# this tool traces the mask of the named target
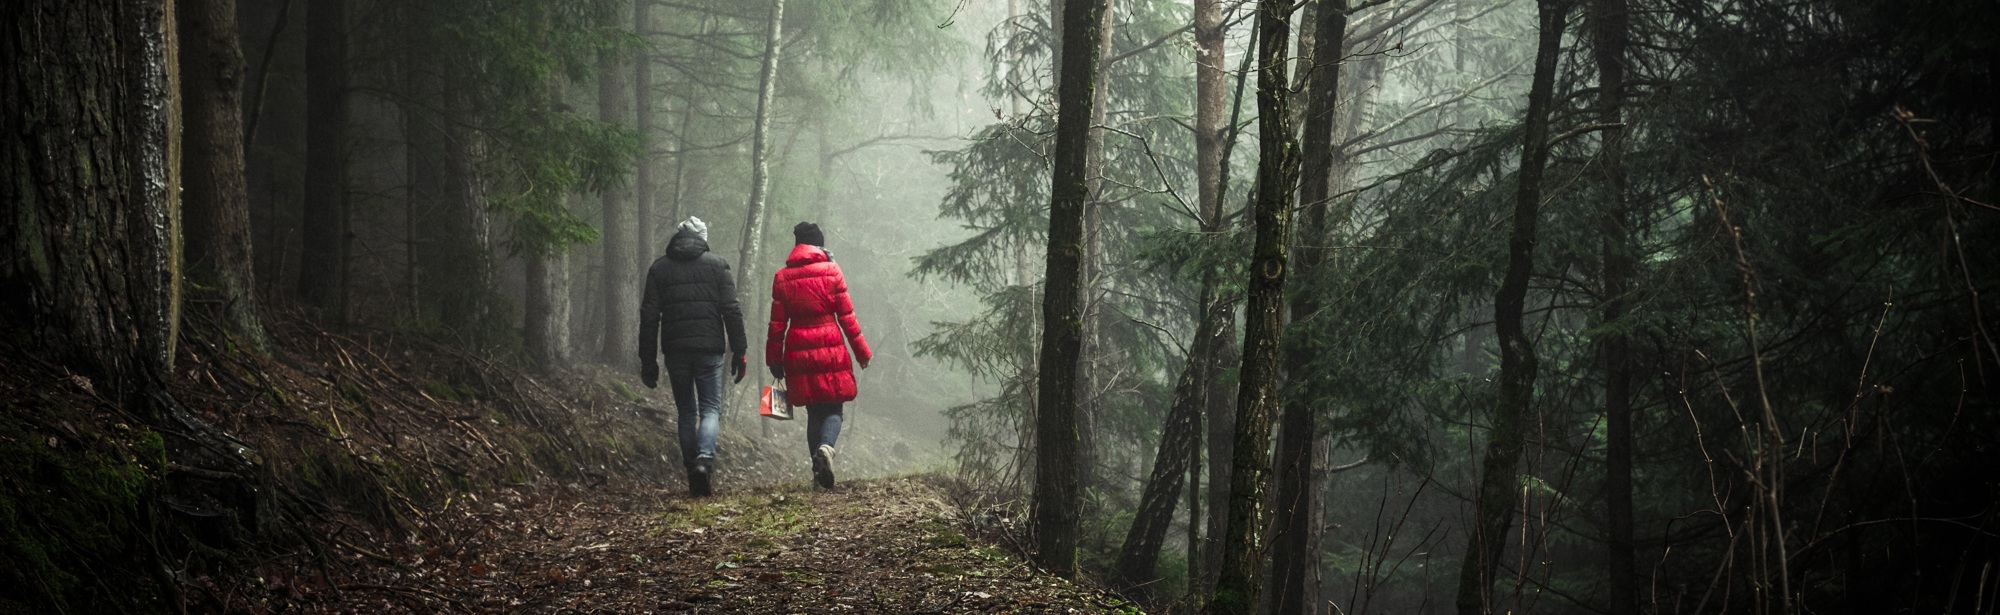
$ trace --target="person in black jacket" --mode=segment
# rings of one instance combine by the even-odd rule
[[[665,253],[653,263],[648,272],[640,310],[641,379],[648,388],[657,388],[660,366],[657,360],[663,353],[678,414],[678,435],[692,495],[710,495],[723,392],[722,372],[725,350],[729,353],[729,364],[736,383],[744,378],[747,366],[744,324],[729,263],[710,253],[706,240],[706,224],[693,216],[680,224]]]

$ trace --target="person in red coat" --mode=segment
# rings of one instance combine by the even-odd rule
[[[867,367],[872,356],[854,313],[843,274],[824,248],[824,237],[817,225],[803,221],[794,228],[795,246],[786,259],[786,266],[775,273],[765,359],[773,377],[785,381],[788,403],[807,407],[807,438],[815,483],[824,489],[833,487],[832,461],[843,417],[843,404],[858,396],[853,366]]]

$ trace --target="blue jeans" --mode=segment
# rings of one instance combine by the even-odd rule
[[[662,365],[667,373],[678,414],[677,422],[679,439],[684,465],[691,467],[697,459],[714,459],[716,452],[716,443],[723,400],[723,375],[725,354],[692,354],[668,352]]]
[[[837,441],[843,420],[843,402],[812,404],[807,406],[808,420],[807,429],[808,452],[816,451],[819,445],[835,446]]]

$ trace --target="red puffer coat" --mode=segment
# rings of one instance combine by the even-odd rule
[[[788,257],[786,267],[777,271],[774,278],[766,354],[767,364],[783,363],[788,401],[796,405],[852,401],[856,398],[857,389],[848,347],[863,361],[871,360],[872,354],[861,333],[841,270],[820,247],[798,243]]]

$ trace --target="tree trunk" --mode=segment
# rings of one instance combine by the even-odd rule
[[[671,230],[690,213],[684,203],[689,139],[694,113],[694,101],[685,101],[682,106],[682,114],[679,129],[675,136],[677,140],[677,150],[674,155],[673,194],[671,209],[667,217],[669,228],[668,234],[670,238],[675,231]],[[664,245],[656,249],[663,255]]]
[[[0,198],[6,222],[0,225],[0,317],[11,343],[91,377],[110,395],[133,399],[171,370],[176,314],[177,262],[174,257],[176,154],[171,124],[176,106],[171,1],[80,2],[75,0],[28,0],[12,6],[0,38],[0,146]]]
[[[633,263],[645,267],[656,253],[663,253],[665,245],[655,245],[654,231],[659,221],[654,214],[656,189],[654,176],[657,165],[654,149],[656,140],[653,128],[654,113],[653,70],[652,57],[649,48],[643,47],[634,55],[634,125],[640,138],[640,153],[635,165],[633,187],[636,218]],[[647,0],[633,0],[635,33],[643,37],[649,28],[651,2]]]
[[[1036,562],[1052,573],[1065,578],[1074,576],[1080,517],[1080,487],[1077,472],[1076,375],[1083,328],[1080,299],[1084,207],[1090,196],[1085,168],[1099,56],[1095,53],[1064,53],[1060,64],[1058,119],[1051,188],[1050,222],[1043,303],[1044,335],[1041,349],[1035,436],[1037,456],[1031,510]],[[1095,50],[1099,44],[1105,0],[1067,0],[1063,6],[1062,47],[1072,50]]]
[[[177,19],[182,52],[178,60],[182,82],[184,239],[187,270],[206,299],[217,303],[227,329],[257,348],[264,345],[264,334],[257,310],[251,255],[251,239],[243,149],[242,92],[245,66],[238,42],[235,0],[178,0]]]
[[[494,295],[489,255],[490,231],[474,163],[478,137],[464,127],[468,105],[456,83],[460,70],[439,34],[444,27],[434,5],[406,4],[411,33],[405,74],[407,98],[403,105],[408,159],[411,215],[409,219],[414,269],[412,301],[421,317],[433,317],[443,329],[471,340],[483,339],[491,333],[487,307]]]
[[[1227,535],[1229,522],[1228,513],[1236,419],[1235,404],[1237,391],[1214,385],[1222,371],[1241,362],[1241,349],[1237,342],[1233,300],[1224,300],[1217,296],[1216,301],[1228,314],[1212,348],[1214,354],[1204,381],[1211,383],[1206,404],[1209,470],[1208,519],[1199,565],[1201,576],[1190,575],[1192,603],[1199,605],[1209,597],[1216,582],[1223,555],[1222,538]],[[1252,25],[1252,49],[1240,59],[1227,123],[1218,125],[1212,134],[1215,140],[1213,185],[1203,204],[1204,230],[1211,236],[1220,236],[1230,228],[1225,205],[1231,178],[1231,157],[1236,141],[1245,88],[1260,26]],[[1204,98],[1197,106],[1213,105],[1215,120],[1220,120],[1221,97],[1225,83],[1222,60],[1223,23],[1217,6],[1213,21],[1213,41],[1202,43],[1198,32],[1198,45],[1204,46],[1203,57],[1208,57],[1210,44],[1217,63],[1203,68],[1215,72],[1212,93],[1201,94],[1198,72],[1198,96],[1213,96],[1216,100]],[[1214,290],[1220,282],[1212,272],[1204,276],[1204,285]]]
[[[1285,333],[1285,282],[1289,273],[1288,245],[1292,202],[1299,164],[1293,130],[1287,123],[1290,103],[1286,56],[1291,29],[1290,3],[1281,0],[1263,0],[1259,2],[1258,85],[1260,156],[1255,203],[1255,239],[1246,290],[1246,335],[1233,448],[1229,524],[1215,595],[1206,612],[1221,615],[1249,613],[1256,606],[1264,564],[1267,480],[1271,471],[1270,439],[1272,416],[1280,401],[1281,352]]]
[[[1177,382],[1153,465],[1140,499],[1140,505],[1120,551],[1114,572],[1114,586],[1130,596],[1151,597],[1150,584],[1156,581],[1155,571],[1159,554],[1170,526],[1191,454],[1196,448],[1199,411],[1207,396],[1208,382],[1203,377],[1208,371],[1215,334],[1222,329],[1221,317],[1234,315],[1219,309],[1207,309],[1209,302],[1204,301],[1200,320],[1185,363]]]
[[[1604,175],[1605,200],[1602,222],[1604,303],[1601,307],[1600,328],[1606,332],[1599,344],[1605,379],[1606,447],[1606,471],[1605,484],[1610,611],[1614,615],[1630,615],[1638,609],[1636,566],[1633,542],[1631,398],[1632,367],[1627,336],[1620,321],[1625,318],[1630,305],[1628,297],[1633,264],[1622,157],[1622,128],[1604,132],[1600,169]],[[1623,60],[1627,36],[1627,14],[1624,0],[1591,0],[1587,9],[1599,77],[1598,122],[1609,125],[1622,124]]]
[[[635,268],[636,253],[630,233],[635,225],[633,204],[629,187],[619,186],[600,192],[602,217],[601,239],[604,256],[604,275],[600,308],[604,319],[599,359],[611,365],[622,367],[634,366],[638,360],[634,333],[637,329],[636,310],[638,302]],[[620,52],[606,51],[599,55],[598,120],[615,126],[630,126],[633,94],[626,79],[625,64],[628,59]],[[615,15],[616,0],[598,0],[605,15]],[[620,27],[622,20],[612,17],[605,25],[612,28]]]
[[[1317,384],[1323,380],[1302,377],[1322,348],[1313,336],[1293,335],[1286,350],[1286,372],[1293,375],[1282,415],[1277,448],[1277,491],[1271,598],[1273,614],[1318,613],[1319,587],[1320,490],[1315,477],[1320,463],[1315,405],[1329,393]],[[1306,84],[1307,100],[1303,132],[1300,198],[1303,204],[1303,223],[1298,234],[1299,247],[1292,252],[1294,274],[1313,276],[1327,263],[1328,215],[1336,145],[1333,141],[1339,83],[1339,63],[1346,23],[1345,0],[1320,0],[1315,16],[1316,41]],[[1295,292],[1291,300],[1292,322],[1310,322],[1320,308],[1312,293]]]
[[[1102,489],[1104,479],[1099,471],[1096,421],[1100,415],[1101,399],[1097,396],[1108,385],[1100,376],[1107,372],[1108,349],[1104,339],[1102,287],[1109,283],[1105,278],[1104,223],[1106,205],[1103,201],[1106,161],[1104,150],[1108,112],[1107,96],[1110,64],[1104,61],[1111,56],[1111,44],[1115,31],[1116,0],[1108,0],[1100,18],[1100,35],[1094,52],[1099,56],[1095,80],[1100,86],[1093,89],[1091,127],[1087,143],[1086,178],[1090,197],[1086,203],[1083,231],[1084,243],[1080,300],[1084,327],[1078,369],[1078,462],[1074,468],[1083,489]]]
[[[1232,463],[1237,422],[1236,403],[1240,387],[1231,389],[1217,381],[1224,370],[1241,364],[1242,350],[1234,318],[1235,308],[1234,304],[1227,306],[1231,317],[1217,337],[1213,360],[1206,380],[1211,384],[1205,409],[1208,420],[1206,432],[1209,464],[1207,506],[1208,516],[1202,564],[1204,573],[1194,594],[1204,602],[1212,596],[1227,547],[1224,542],[1229,530],[1229,511],[1233,470]]]
[[[1463,558],[1456,602],[1460,615],[1475,615],[1490,611],[1489,592],[1513,515],[1517,489],[1516,467],[1523,447],[1523,428],[1533,411],[1532,397],[1538,359],[1524,330],[1523,313],[1532,266],[1543,171],[1548,152],[1547,133],[1557,62],[1568,6],[1567,0],[1539,0],[1537,4],[1540,32],[1524,130],[1524,145],[1502,283],[1495,295],[1495,330],[1502,354],[1497,399],[1492,415],[1489,442],[1482,461],[1475,505],[1475,520]]]
[[[769,127],[774,97],[776,73],[782,38],[782,22],[785,0],[772,0],[764,52],[759,75],[759,96],[753,123],[752,154],[752,178],[750,195],[747,201],[744,234],[739,253],[737,288],[755,288],[760,281],[757,264],[759,258],[766,215],[766,202],[768,185]]]
[[[524,304],[524,342],[529,356],[536,366],[543,371],[554,371],[568,366],[569,331],[568,326],[570,314],[568,262],[567,254],[558,253],[547,255],[525,255],[524,260],[526,278]]]
[[[306,304],[318,308],[323,315],[337,322],[345,319],[345,242],[347,219],[344,196],[347,176],[344,142],[348,109],[346,97],[347,77],[345,50],[345,0],[308,0],[306,77],[307,81],[307,155],[303,201],[299,294]]]

